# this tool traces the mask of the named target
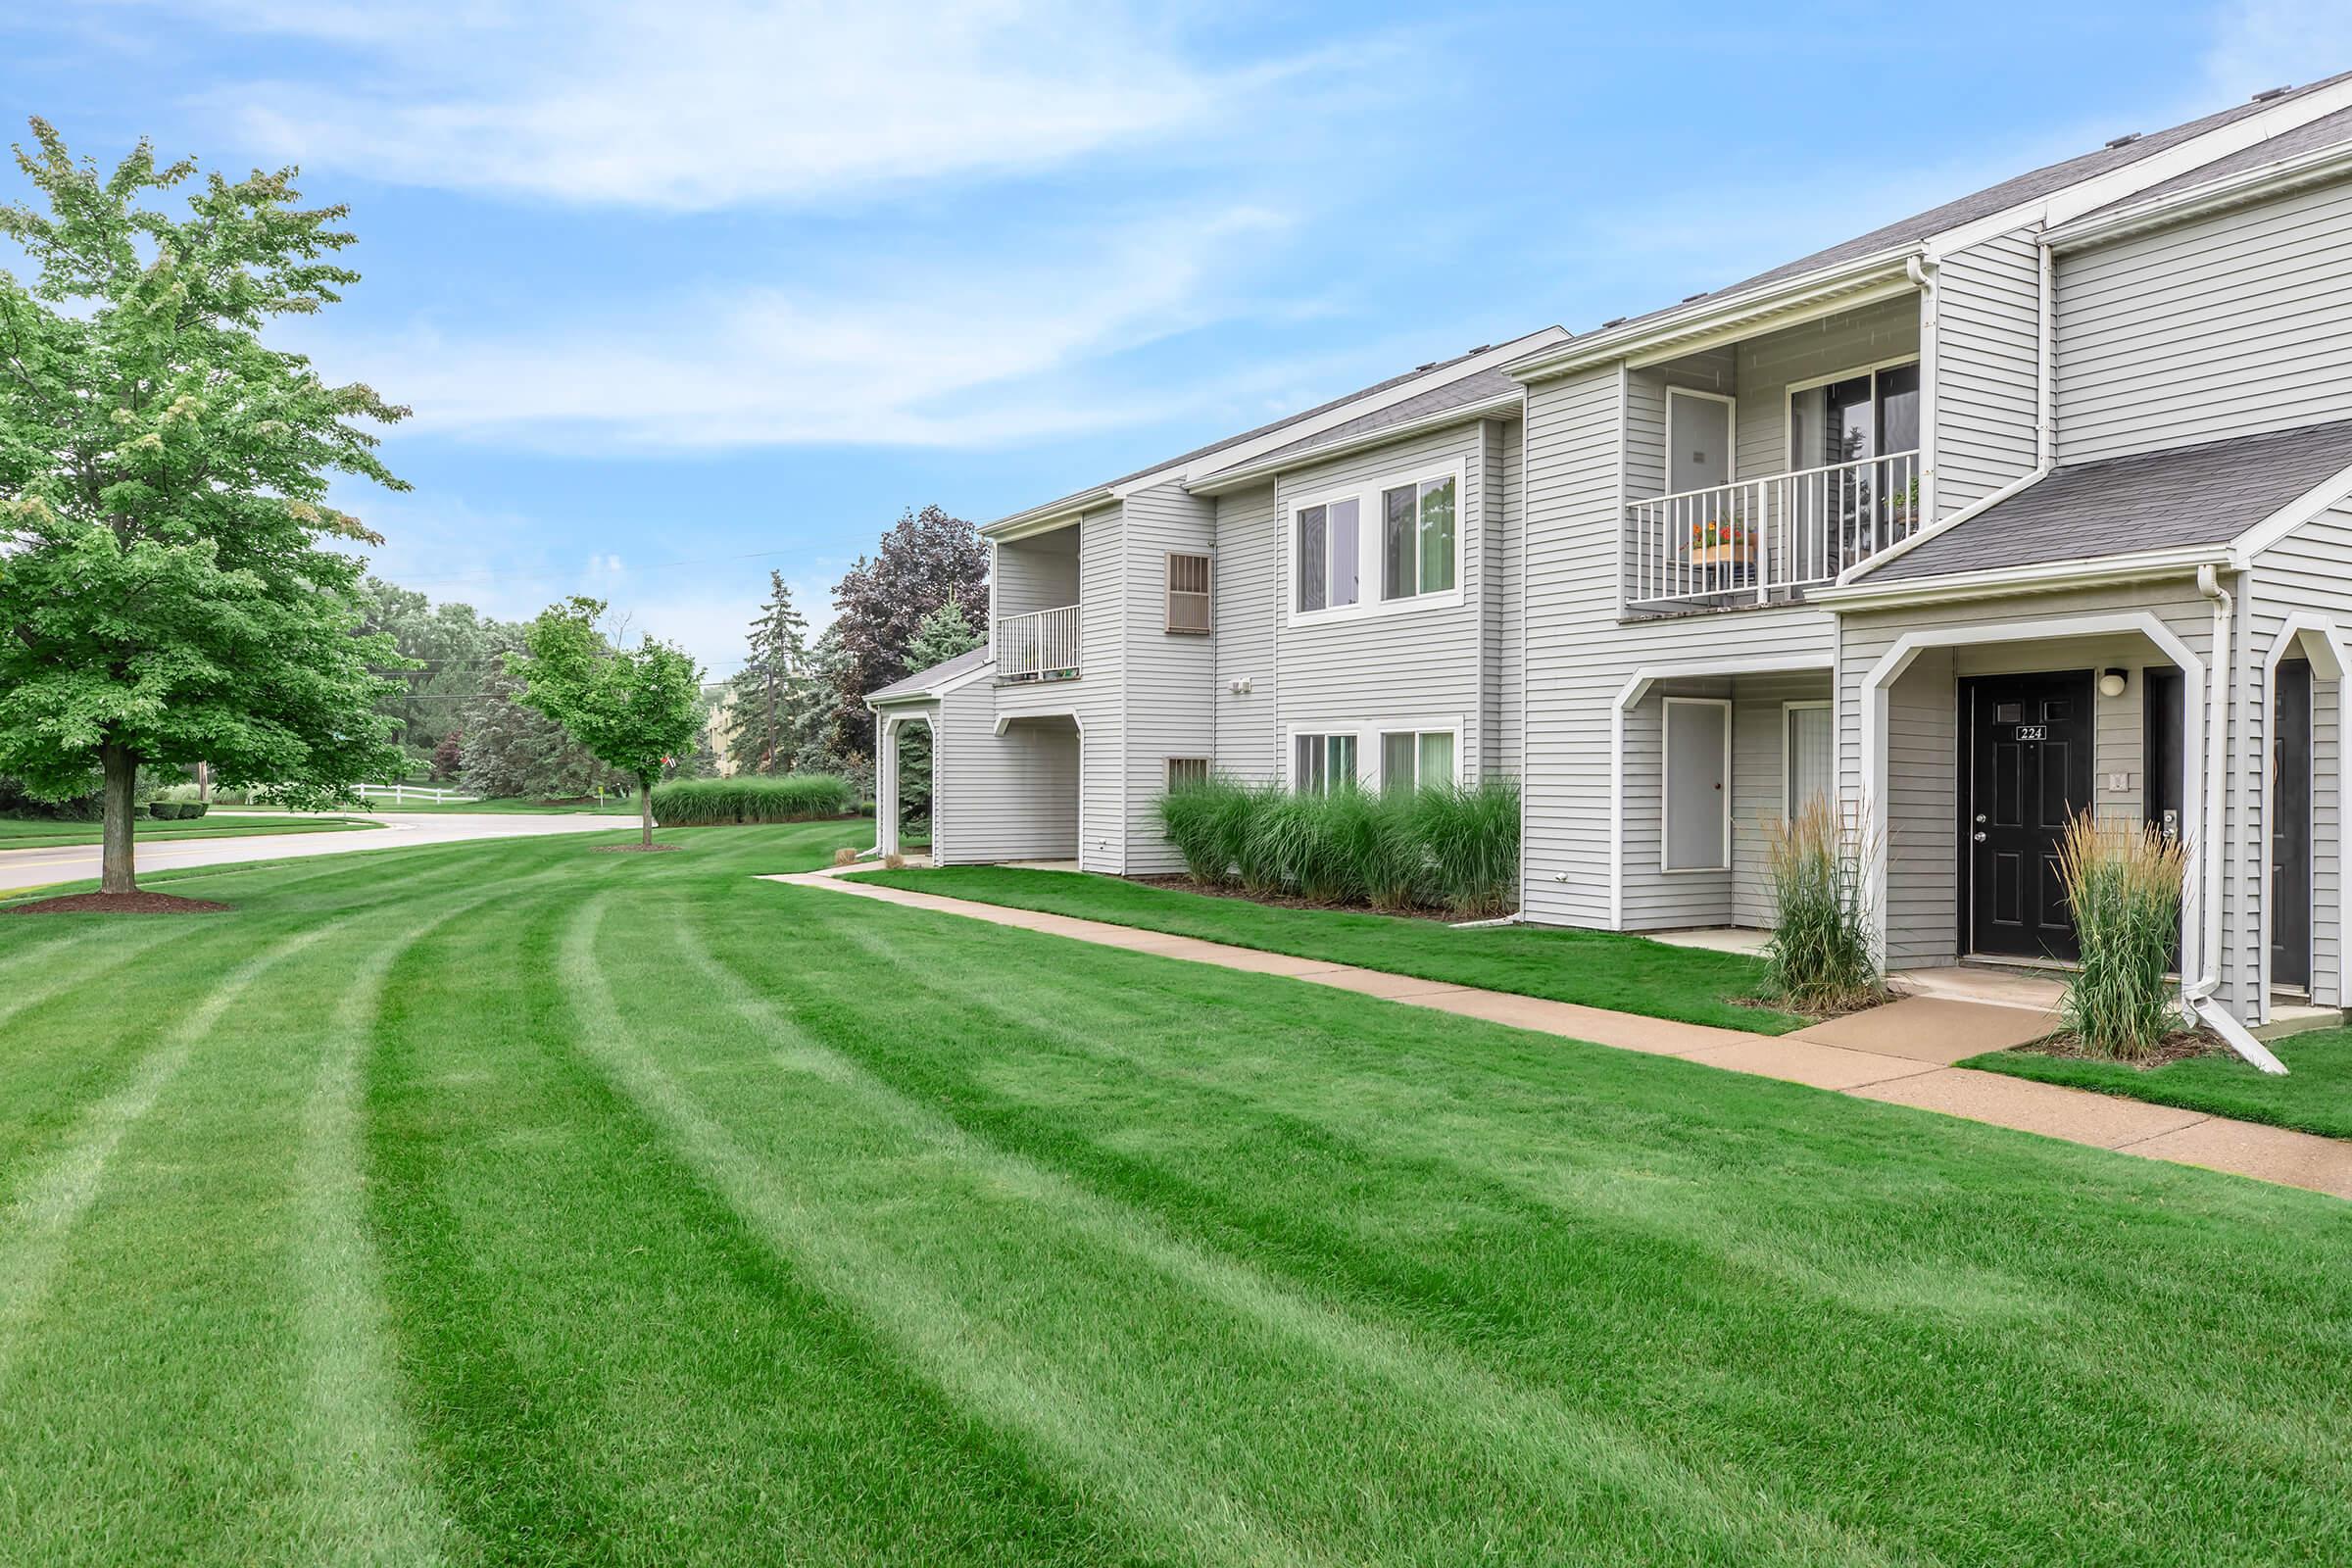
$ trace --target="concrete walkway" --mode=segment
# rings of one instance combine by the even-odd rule
[[[1659,1054],[2177,1163],[2191,1164],[2352,1200],[2352,1143],[1950,1065],[1958,1059],[2034,1039],[2050,1030],[2049,1016],[2026,1008],[1922,996],[1774,1038],[1280,955],[1109,923],[841,880],[872,864],[765,878],[1155,956],[1296,980],[1614,1048]]]
[[[136,865],[140,872],[416,847],[479,840],[636,828],[637,817],[584,813],[441,813],[353,812],[353,816],[380,824],[376,829],[141,841],[136,846]],[[15,892],[96,878],[100,875],[100,847],[94,844],[0,852],[0,892]]]

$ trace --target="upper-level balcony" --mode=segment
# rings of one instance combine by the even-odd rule
[[[1082,668],[1080,607],[1074,604],[997,619],[993,631],[993,650],[999,680],[1031,681],[1076,678]]]
[[[1921,421],[1924,394],[1916,296],[1899,294],[1811,318],[1767,332],[1627,368],[1623,407],[1623,453],[1626,507],[1620,561],[1623,606],[1632,614],[1733,609],[1790,602],[1913,535],[1925,522]]]
[[[1909,537],[1919,527],[1919,452],[1914,449],[1650,498],[1629,504],[1629,609],[1727,608],[1740,603],[1770,603],[1799,597],[1806,588],[1834,582],[1844,570]]]

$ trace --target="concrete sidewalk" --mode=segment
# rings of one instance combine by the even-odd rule
[[[842,880],[871,864],[765,878],[1160,956],[1295,979],[1385,1000],[1620,1049],[1677,1057],[1725,1070],[1760,1075],[2147,1157],[2209,1168],[2352,1200],[2352,1143],[1950,1065],[1953,1061],[2039,1037],[2050,1029],[2048,1017],[2023,1008],[1920,996],[1779,1037],[1689,1024],[1286,956],[1109,923]]]

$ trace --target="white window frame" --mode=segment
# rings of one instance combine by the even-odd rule
[[[1828,699],[1785,701],[1782,706],[1781,726],[1781,773],[1782,818],[1784,822],[1791,820],[1797,806],[1792,787],[1794,751],[1790,741],[1794,711],[1810,710],[1832,710],[1831,758],[1832,773],[1827,794],[1834,808],[1838,789],[1836,773],[1837,740],[1834,702]]]
[[[1871,376],[1875,422],[1878,416],[1878,376],[1886,370],[1912,366],[1922,367],[1923,413],[1926,384],[1923,355],[1915,353],[1841,369],[1833,373],[1787,384],[1784,389],[1784,426],[1781,447],[1785,472],[1800,472],[1826,466],[1818,463],[1806,464],[1802,469],[1794,466],[1794,398],[1802,393],[1865,374]],[[1890,456],[1883,453],[1875,457]]]
[[[1733,855],[1733,700],[1726,698],[1667,696],[1662,701],[1660,728],[1659,818],[1659,866],[1662,875],[1719,875],[1731,869]],[[1671,710],[1678,706],[1712,707],[1720,710],[1725,776],[1721,793],[1720,863],[1704,866],[1676,866],[1670,865],[1672,837],[1671,809],[1673,765]]]
[[[1282,590],[1286,625],[1310,626],[1459,607],[1466,602],[1467,541],[1476,524],[1469,506],[1468,465],[1465,458],[1455,457],[1429,464],[1385,471],[1368,478],[1334,484],[1282,497],[1279,533],[1282,547]],[[1455,487],[1454,587],[1394,599],[1383,598],[1385,522],[1381,502],[1385,491],[1451,478]],[[1298,609],[1298,513],[1351,500],[1357,502],[1357,599],[1353,605],[1310,611]],[[1326,562],[1332,558],[1327,535]]]
[[[1672,485],[1674,439],[1674,405],[1677,398],[1701,399],[1725,405],[1727,446],[1725,486],[1739,481],[1739,456],[1738,400],[1736,396],[1694,388],[1668,386],[1665,391],[1664,433],[1664,461],[1658,481],[1662,489]]]
[[[1458,785],[1464,781],[1465,768],[1461,720],[1457,717],[1453,719],[1397,719],[1380,723],[1370,729],[1367,738],[1374,757],[1370,770],[1374,776],[1373,788],[1384,791],[1388,788],[1384,741],[1390,736],[1410,734],[1416,737],[1416,774],[1418,737],[1435,734],[1449,735],[1452,745],[1452,778],[1446,782]],[[1359,741],[1359,762],[1363,755],[1365,741]],[[1416,779],[1416,788],[1424,787],[1426,781]]]
[[[1372,788],[1376,763],[1368,767],[1365,756],[1365,730],[1354,722],[1317,722],[1309,721],[1285,728],[1282,763],[1283,786],[1288,792],[1297,793],[1303,787],[1298,775],[1297,744],[1302,738],[1313,737],[1322,738],[1328,747],[1329,738],[1336,736],[1348,737],[1355,743],[1355,783],[1360,788]]]

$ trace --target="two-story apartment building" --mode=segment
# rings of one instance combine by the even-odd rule
[[[1301,786],[1517,773],[1525,799],[1523,918],[1632,931],[1767,922],[1766,825],[1812,795],[1832,799],[1864,824],[1869,899],[1890,971],[1984,957],[2063,963],[2074,938],[2055,878],[2055,836],[2082,809],[2157,823],[2194,848],[2180,960],[2190,996],[2250,1024],[2283,997],[2340,1006],[2348,879],[2338,865],[2337,723],[2352,586],[2352,78],[2330,78],[2038,170],[1710,294],[1574,336],[1554,328],[1486,348],[990,525],[996,598],[991,648],[871,695],[886,738],[919,721],[937,736],[934,853],[945,861],[1062,857],[1113,873],[1175,868],[1151,808],[1169,780],[1206,767]]]

